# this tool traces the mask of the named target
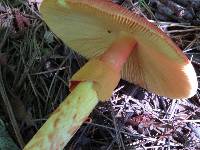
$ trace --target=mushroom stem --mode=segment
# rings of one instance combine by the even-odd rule
[[[83,122],[84,122],[98,102],[98,100],[96,92],[93,88],[93,82],[80,82],[74,89],[71,93],[60,105],[53,113],[50,117],[45,123],[38,131],[31,140],[25,147],[24,150],[60,150],[64,148],[64,147],[79,128]]]
[[[94,81],[91,79],[87,79],[88,81],[77,82],[77,86],[73,87],[73,89],[71,93],[60,105],[53,113],[49,119],[45,123],[34,136],[29,143],[25,146],[24,150],[52,150],[63,149],[64,147],[79,128],[81,125],[92,111],[98,102],[99,97],[98,93],[105,94],[103,89],[103,93],[99,88],[95,88],[96,82],[103,81],[107,81],[107,79],[114,80],[114,82],[110,81],[106,82],[101,82],[101,87],[107,89],[108,84],[113,84],[113,89],[109,89],[110,95],[105,98],[109,98],[112,93],[112,90],[116,87],[120,78],[120,75],[117,76],[117,78],[112,77],[108,77],[110,74],[108,69],[106,69],[106,66],[110,66],[111,70],[115,70],[111,74],[115,73],[120,74],[120,71],[123,65],[134,48],[136,43],[134,40],[126,39],[122,39],[113,43],[109,49],[97,59],[100,59],[101,63],[99,63],[99,68],[103,68],[103,75],[101,71],[97,73],[97,78],[100,74],[100,80]],[[83,68],[76,73],[77,74],[83,70],[87,70],[83,67]],[[98,70],[98,66],[95,66],[97,70]],[[90,70],[93,69],[91,66]],[[86,71],[87,75],[89,73]]]
[[[120,72],[124,64],[128,58],[129,56],[134,50],[137,45],[137,43],[133,38],[127,37],[122,37],[124,38],[120,38],[114,42],[113,43],[107,51],[100,56],[100,60],[101,60],[106,63],[110,63],[108,64],[112,65],[113,69],[115,69]]]

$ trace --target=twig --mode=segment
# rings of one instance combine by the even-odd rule
[[[15,135],[19,144],[22,149],[24,146],[25,145],[19,129],[15,116],[13,112],[13,110],[9,100],[7,96],[3,81],[1,71],[0,74],[0,92],[3,100],[6,107],[6,109],[8,113],[9,118],[10,120],[15,133]],[[0,66],[0,72],[1,70],[1,64]]]

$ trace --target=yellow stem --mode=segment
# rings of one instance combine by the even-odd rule
[[[50,117],[34,136],[29,143],[25,146],[24,150],[60,150],[64,148],[64,147],[89,115],[92,111],[98,102],[97,94],[95,90],[93,88],[93,82],[80,82],[74,89],[71,93],[60,105],[53,113]]]

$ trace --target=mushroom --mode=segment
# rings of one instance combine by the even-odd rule
[[[196,93],[197,83],[196,74],[190,62],[180,49],[159,29],[147,20],[116,4],[114,4],[109,0],[54,0],[50,1],[44,0],[40,9],[44,20],[53,32],[66,44],[72,48],[81,55],[89,59],[93,58],[102,54],[107,50],[114,41],[124,36],[128,36],[136,41],[137,45],[124,66],[121,73],[122,79],[135,83],[151,92],[153,92],[159,95],[178,99],[191,97]]]
[[[98,102],[98,99],[104,100],[110,97],[121,76],[125,80],[135,83],[148,90],[162,96],[166,96],[170,98],[187,98],[193,96],[197,89],[197,80],[195,71],[191,63],[178,47],[159,29],[147,20],[116,4],[114,4],[109,0],[44,0],[40,6],[40,10],[44,20],[53,32],[65,43],[71,47],[81,55],[89,59],[89,62],[72,77],[71,84],[72,92],[57,109],[43,126],[28,144],[25,148],[30,150],[35,148],[42,147],[46,150],[53,147],[53,149],[61,149],[70,139]]]

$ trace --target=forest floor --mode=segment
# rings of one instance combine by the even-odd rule
[[[41,0],[0,0],[0,102],[0,149],[16,150],[23,147],[31,138],[47,119],[55,109],[69,93],[68,83],[70,78],[79,68],[85,64],[86,60],[74,52],[62,43],[48,28],[42,20],[38,10],[38,2]],[[66,147],[67,150],[134,150],[152,150],[172,150],[181,149],[196,150],[200,149],[200,87],[195,96],[189,99],[177,100],[172,100],[165,97],[161,97],[147,91],[137,86],[121,80],[109,101],[105,103],[99,103],[90,116],[88,120],[81,127]],[[164,32],[180,47],[193,64],[200,82],[200,0],[138,0],[113,0],[113,1],[146,18],[151,22],[158,26]]]

